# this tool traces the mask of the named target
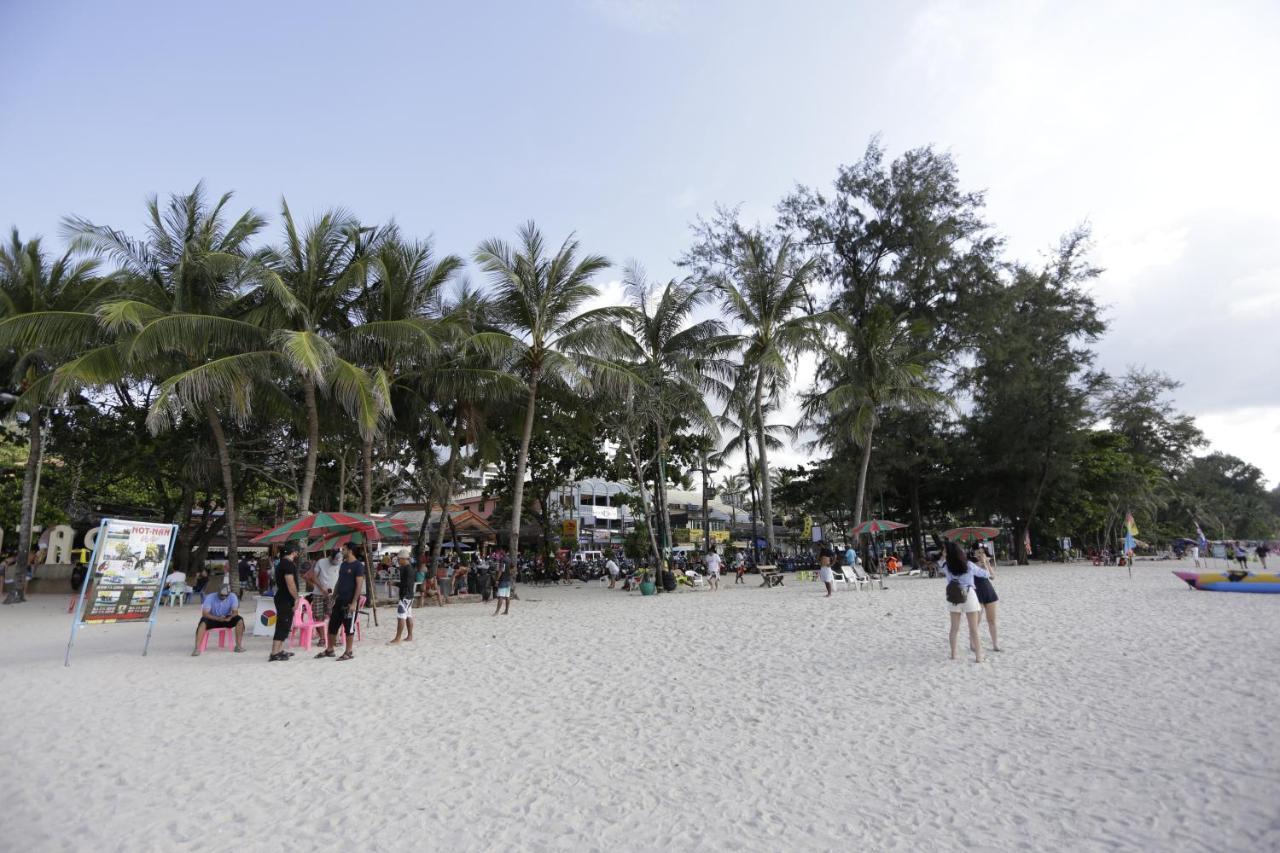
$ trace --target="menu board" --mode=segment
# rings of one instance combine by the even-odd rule
[[[168,567],[175,526],[122,520],[105,520],[99,534],[90,600],[85,603],[83,622],[145,621],[150,617]]]

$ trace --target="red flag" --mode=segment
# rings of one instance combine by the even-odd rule
[[[1024,530],[1024,546],[1026,555],[1030,556],[1032,549],[1029,527]]]

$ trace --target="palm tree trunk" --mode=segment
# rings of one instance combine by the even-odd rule
[[[752,533],[751,548],[756,564],[760,563],[759,556],[757,519],[759,508],[757,497],[756,480],[751,458],[750,441],[746,440],[744,444],[748,485],[751,501],[751,527]]]
[[[339,512],[345,512],[346,482],[346,455],[345,451],[339,457],[340,468],[338,500],[338,506],[337,508]]]
[[[456,467],[459,456],[457,442],[452,442],[450,454],[446,469],[445,481],[441,493],[441,505],[442,511],[439,531],[433,544],[431,564],[433,568],[438,565],[442,549],[442,544],[446,519],[448,518],[448,506],[451,499],[454,479],[456,475]],[[429,510],[428,517],[425,523],[429,522]],[[455,549],[457,544],[455,539]]]
[[[231,583],[234,591],[238,596],[241,592],[239,574],[236,570],[238,559],[238,549],[234,486],[234,482],[228,444],[221,422],[212,403],[205,403],[205,412],[217,449],[224,491],[224,512],[226,530],[228,572],[232,577]]]
[[[664,557],[670,557],[672,545],[673,546],[669,508],[667,497],[667,481],[665,463],[666,441],[663,431],[659,428],[658,433],[656,469],[657,471],[656,490],[659,502],[659,508],[662,515],[662,527],[663,535],[662,540]]]
[[[635,446],[633,438],[628,430],[626,437],[629,453],[635,470],[637,487],[640,492],[645,520],[652,553],[653,564],[657,567],[661,559],[660,552],[653,525],[649,523],[651,502],[645,483],[643,472]]]
[[[372,470],[373,436],[369,435],[363,439],[362,466],[362,513],[368,516],[372,511]]]
[[[299,512],[304,515],[310,512],[310,501],[315,480],[319,439],[319,417],[314,380],[306,379],[303,384],[305,405],[308,419],[308,440],[303,480],[299,496]]]
[[[536,399],[538,384],[538,375],[535,369],[530,382],[528,401],[513,489],[509,556],[514,560],[519,555],[519,543],[525,473],[527,468],[529,449],[534,424]]]
[[[42,412],[38,406],[31,414],[29,422],[29,447],[24,473],[19,525],[19,537],[17,559],[17,574],[18,582],[11,592],[21,593],[25,581],[29,553],[32,546],[36,496],[36,486],[43,453]]]
[[[708,472],[707,468],[708,462],[707,454],[704,448],[700,456],[702,480],[702,522],[704,537],[704,553],[708,553],[710,549],[709,507],[708,486]]]
[[[770,481],[763,410],[763,373],[758,373],[755,391],[755,410],[763,508],[767,546],[770,553],[775,550]]]
[[[868,431],[863,449],[854,512],[855,519],[854,524],[856,526],[862,523],[866,483],[871,455],[872,447],[872,440],[875,426],[874,422]]]

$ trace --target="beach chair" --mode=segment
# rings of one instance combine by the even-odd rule
[[[323,619],[318,620],[314,618],[310,602],[304,598],[299,601],[294,617],[291,633],[294,646],[310,650],[314,637],[319,645],[324,645],[327,628],[327,620]],[[319,636],[315,637],[315,631],[319,631]]]
[[[849,566],[832,566],[833,581],[837,583],[844,583],[846,587],[850,586],[855,580]]]
[[[854,580],[859,587],[869,589],[873,579],[879,584],[880,589],[884,589],[882,577],[878,575],[872,576],[867,573],[861,563],[857,563],[852,567],[854,574]]]
[[[710,588],[706,580],[697,572],[693,570],[685,570],[684,575],[685,582],[695,589],[709,590]]]

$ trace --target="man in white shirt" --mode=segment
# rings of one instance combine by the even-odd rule
[[[338,576],[341,563],[341,552],[335,549],[328,555],[316,561],[304,579],[312,586],[311,603],[313,619],[318,620],[328,617],[329,605]]]
[[[618,579],[620,575],[620,568],[610,552],[606,560],[605,567],[608,572],[610,578],[608,588],[615,588]]]
[[[716,550],[716,546],[712,544],[709,551],[704,557],[703,561],[708,571],[708,578],[711,589],[717,592],[721,566],[721,559]]]

